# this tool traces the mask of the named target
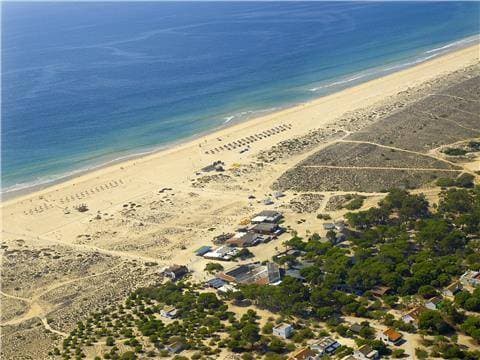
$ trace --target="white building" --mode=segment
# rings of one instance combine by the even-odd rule
[[[443,289],[442,291],[443,295],[447,296],[452,297],[458,292],[462,290],[463,288],[462,284],[460,282],[456,281]]]
[[[202,256],[207,259],[220,260],[230,261],[239,251],[237,248],[233,248],[228,246],[223,246],[208,252]]]
[[[160,311],[160,315],[163,317],[167,318],[172,319],[176,317],[178,313],[178,309],[177,309],[172,306],[166,306]]]
[[[341,345],[339,342],[329,337],[324,337],[309,347],[311,348],[311,349],[320,355],[329,355],[334,353]]]
[[[469,285],[475,287],[480,287],[480,271],[474,271],[470,270],[466,272],[460,277],[460,282],[464,285],[468,286]]]
[[[282,323],[273,328],[273,335],[286,339],[290,337],[293,333],[294,331],[293,327],[289,324]]]
[[[382,331],[381,337],[380,337],[382,341],[388,345],[396,345],[402,342],[403,336],[403,335],[391,328],[386,329],[383,333]]]
[[[443,300],[441,297],[437,296],[425,301],[425,307],[428,309],[433,310],[437,310],[438,306]]]
[[[354,351],[354,357],[359,360],[374,360],[379,359],[379,354],[377,350],[372,349],[369,345],[365,344],[358,349]]]

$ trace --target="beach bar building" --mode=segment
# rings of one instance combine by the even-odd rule
[[[280,235],[283,231],[284,230],[277,225],[279,224],[271,223],[261,223],[254,225],[250,230],[258,234],[276,236]]]
[[[264,210],[256,215],[251,221],[253,224],[264,223],[278,223],[283,217],[282,213],[272,210]]]
[[[273,263],[267,263],[265,266],[258,263],[253,263],[251,264],[245,264],[234,267],[217,275],[217,277],[230,283],[243,284],[254,284],[265,285],[278,283],[281,279],[280,270],[277,264]]]
[[[246,232],[240,232],[235,235],[231,238],[226,241],[226,244],[230,246],[241,247],[247,247],[254,246],[260,243],[268,241],[266,236],[250,231]]]

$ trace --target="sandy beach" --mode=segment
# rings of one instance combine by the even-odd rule
[[[360,109],[364,110],[380,104],[389,98],[440,76],[478,62],[479,46],[472,46],[440,57],[413,67],[292,108],[240,123],[186,143],[143,157],[117,164],[94,171],[42,190],[7,200],[2,205],[4,238],[23,236],[35,238],[40,236],[55,242],[73,244],[81,230],[90,225],[89,220],[99,213],[114,213],[122,210],[125,204],[145,197],[154,200],[161,195],[185,193],[197,190],[202,197],[213,197],[219,205],[218,193],[209,193],[207,189],[195,189],[192,185],[199,170],[215,161],[224,161],[226,169],[242,168],[256,161],[259,153],[266,151],[284,140],[300,137],[318,129],[326,132],[323,146],[327,145],[329,141],[356,131],[371,120],[347,123],[341,116]],[[260,196],[270,192],[268,180],[263,176],[259,184],[246,176],[240,183],[243,191],[229,192],[225,206],[236,197],[244,200],[250,192]],[[293,157],[287,161],[278,162],[270,171],[272,180],[298,161],[302,157]],[[189,208],[175,208],[173,212],[194,215]],[[83,213],[78,212],[74,208],[85,203],[90,211]],[[174,190],[159,194],[159,190],[165,188]]]
[[[173,263],[187,264],[194,271],[193,278],[204,279],[205,260],[194,256],[192,251],[204,244],[210,244],[213,237],[223,233],[232,232],[241,220],[264,208],[263,199],[272,198],[275,203],[269,207],[286,210],[287,225],[302,233],[323,231],[315,212],[325,210],[333,197],[349,193],[345,191],[310,192],[320,206],[306,213],[292,211],[292,204],[302,202],[294,191],[287,191],[282,199],[274,200],[272,185],[285,172],[320,149],[342,141],[409,103],[430,95],[445,76],[463,77],[463,70],[479,63],[480,46],[475,45],[442,56],[408,69],[275,113],[249,120],[159,152],[100,169],[38,191],[2,202],[2,245],[4,249],[37,249],[39,254],[49,248],[55,250],[62,261],[95,256],[95,260],[74,269],[67,266],[60,271],[48,261],[39,263],[39,268],[48,263],[51,277],[30,279],[24,265],[11,266],[8,275],[18,274],[18,278],[8,280],[3,288],[3,296],[25,302],[28,306],[3,322],[3,326],[15,326],[36,317],[46,321],[47,314],[56,314],[47,325],[61,333],[69,330],[75,318],[94,302],[101,304],[91,288],[84,290],[80,287],[106,281],[103,275],[112,269],[133,287],[149,281],[160,268]],[[75,291],[87,299],[82,304],[67,310],[62,301],[43,297],[49,291],[59,292],[77,279],[79,288]],[[420,171],[427,169],[456,173],[461,167],[439,156],[433,145],[425,154],[434,165],[421,163],[415,170]],[[281,246],[279,242],[273,242],[251,250],[259,260],[269,259]],[[364,206],[372,205],[383,196],[381,192],[364,192],[368,198]],[[471,131],[462,138],[480,136],[480,128],[463,124],[461,129]],[[220,160],[225,171],[206,172],[201,169]],[[465,170],[472,173],[480,170],[478,159],[471,159]],[[143,269],[135,275],[123,268],[123,264],[135,264]],[[297,138],[295,148],[284,143]],[[341,216],[342,212],[331,210],[332,217]],[[76,209],[82,204],[88,210],[82,213]],[[439,189],[431,189],[431,196],[435,196]],[[420,150],[408,150],[413,154],[420,154]],[[150,268],[140,264],[155,263]],[[437,160],[449,164],[436,165]]]
[[[216,157],[202,155],[220,155],[228,158],[230,154],[224,152],[211,154],[209,151],[253,134],[273,129],[277,125],[287,124],[294,127],[281,136],[270,139],[264,139],[259,143],[252,144],[252,151],[265,149],[286,138],[297,136],[319,127],[325,126],[342,114],[363,107],[367,107],[376,102],[393,95],[405,89],[416,85],[440,75],[457,69],[459,65],[474,61],[479,58],[478,45],[467,48],[455,51],[405,70],[373,80],[309,102],[264,116],[248,120],[195,139],[151,154],[95,170],[41,190],[21,195],[16,195],[11,200],[9,194],[2,205],[6,205],[69,187],[94,178],[98,178],[117,171],[122,171],[122,175],[126,174],[131,166],[141,165],[161,158],[165,162],[188,158],[190,162],[174,167],[175,178],[180,169],[186,173],[202,167]]]

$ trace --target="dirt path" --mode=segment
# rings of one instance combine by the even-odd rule
[[[443,117],[441,119],[443,120],[451,123],[466,130],[473,131],[479,133],[480,133],[480,130],[478,129],[471,128],[463,125],[453,120]],[[430,117],[434,119],[439,119],[439,117],[436,115],[430,112],[417,110],[417,111]],[[456,108],[453,109],[461,111],[460,109]]]
[[[49,313],[54,310],[54,307],[44,301],[41,301],[41,297],[50,292],[63,286],[83,280],[100,276],[110,273],[124,264],[124,261],[105,271],[98,273],[76,278],[55,283],[49,286],[41,292],[30,298],[23,298],[8,294],[7,294],[2,291],[0,293],[4,296],[28,303],[29,305],[28,311],[20,316],[12,319],[0,324],[0,326],[15,325],[34,318],[39,318],[46,329],[61,336],[67,336],[67,334],[65,333],[51,328],[46,318]]]
[[[30,302],[30,299],[26,298],[24,298],[8,294],[0,290],[0,294],[8,298],[12,298],[11,299],[27,302]]]
[[[456,99],[463,100],[471,102],[479,102],[479,100],[477,99],[469,99],[453,95],[448,94],[432,93],[433,94],[428,94],[428,96],[433,96],[448,97]]]
[[[430,154],[420,152],[411,150],[404,149],[396,147],[380,144],[373,142],[365,141],[349,140],[345,140],[341,139],[343,140],[338,140],[338,142],[351,143],[368,144],[383,148],[390,149],[402,152],[405,152],[425,157],[427,157],[440,161],[447,163],[455,167],[459,167],[459,165],[455,163],[437,156]]]
[[[32,240],[40,240],[58,245],[62,245],[68,247],[72,247],[77,249],[81,251],[92,251],[115,257],[123,258],[129,260],[134,260],[144,262],[159,262],[159,259],[151,257],[140,255],[114,250],[109,250],[91,245],[80,244],[76,244],[69,242],[64,241],[56,240],[42,236],[33,236],[28,234],[11,232],[3,230],[3,233],[18,237],[28,238]]]

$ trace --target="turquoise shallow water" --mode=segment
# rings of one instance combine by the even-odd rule
[[[478,39],[480,4],[475,2],[408,3],[288,2],[266,3],[180,3],[2,3],[2,191],[6,192],[57,180],[63,176],[100,165],[112,160],[151,150],[224,125],[317,97],[428,59]]]

